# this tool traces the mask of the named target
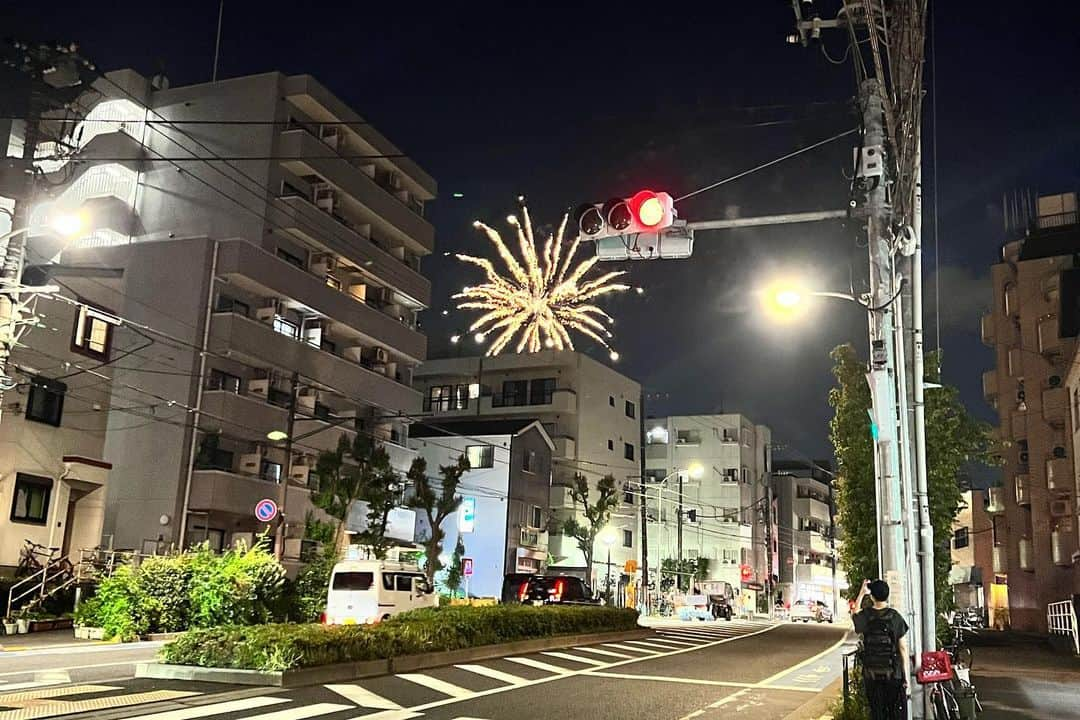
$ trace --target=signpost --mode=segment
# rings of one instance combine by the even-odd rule
[[[462,557],[462,574],[464,579],[465,591],[465,599],[468,600],[469,596],[469,580],[473,574],[474,570],[474,560],[470,557]]]
[[[470,496],[464,496],[459,507],[458,518],[458,529],[460,533],[473,533],[475,526],[475,521],[477,498]]]
[[[268,523],[274,520],[278,515],[278,505],[273,499],[265,498],[255,504],[254,512],[256,519],[262,522]]]

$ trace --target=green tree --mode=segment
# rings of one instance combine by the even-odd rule
[[[465,548],[462,534],[459,533],[450,562],[444,574],[443,584],[451,596],[455,597],[460,589],[464,580],[463,569],[463,559],[465,555]]]
[[[350,509],[355,502],[365,502],[368,508],[366,528],[355,536],[359,544],[368,546],[376,557],[383,558],[390,544],[385,535],[389,514],[397,503],[398,476],[391,466],[388,453],[378,442],[358,432],[351,442],[343,435],[336,450],[322,452],[317,459],[315,471],[319,486],[312,496],[312,503],[337,521],[334,546],[340,547]]]
[[[614,475],[605,475],[597,482],[597,497],[595,502],[589,502],[590,491],[588,479],[581,473],[575,475],[569,490],[575,509],[579,512],[561,523],[561,529],[564,534],[574,539],[584,556],[586,564],[586,577],[591,578],[592,574],[596,538],[610,520],[612,513],[618,504],[618,489]],[[584,522],[579,521],[579,516],[584,518]]]
[[[427,519],[429,530],[426,537],[421,541],[426,556],[425,571],[429,585],[434,588],[435,574],[443,568],[440,558],[445,532],[442,527],[444,521],[456,512],[462,501],[457,492],[462,476],[470,467],[467,457],[463,453],[453,465],[440,466],[440,487],[436,489],[427,474],[427,464],[425,458],[417,457],[411,464],[407,477],[413,486],[413,494],[406,503],[408,507],[422,511]]]
[[[851,592],[856,593],[863,579],[878,577],[874,460],[869,411],[871,404],[865,364],[852,346],[847,344],[835,348],[831,354],[834,363],[833,372],[837,385],[829,392],[829,403],[835,410],[830,426],[830,435],[838,465],[835,494],[839,523],[843,529],[844,540],[840,553],[841,566],[847,577]],[[963,405],[956,387],[945,385],[926,392],[927,475],[931,521],[934,531],[936,600],[939,613],[952,608],[952,594],[948,582],[950,555],[939,548],[948,547],[952,532],[952,523],[960,506],[961,492],[958,480],[962,466],[970,461],[989,462],[990,435],[989,426],[973,418]],[[931,353],[926,356],[927,380],[940,384],[940,353]]]

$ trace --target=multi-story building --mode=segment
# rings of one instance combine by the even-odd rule
[[[264,497],[282,498],[290,535],[298,535],[310,505],[307,480],[317,453],[360,431],[384,441],[396,468],[405,471],[415,453],[407,448],[405,416],[420,410],[421,394],[411,388],[412,369],[427,353],[415,316],[430,303],[430,283],[419,273],[419,259],[432,251],[434,230],[424,216],[424,202],[435,196],[435,182],[366,121],[310,76],[270,73],[178,88],[123,70],[100,79],[82,101],[82,122],[48,128],[77,148],[73,158],[46,162],[42,168],[68,182],[31,215],[40,224],[54,211],[88,205],[94,229],[62,250],[61,263],[47,267],[51,280],[77,289],[81,300],[123,319],[102,356],[79,366],[109,362],[113,400],[101,455],[111,463],[103,533],[118,548],[208,540],[216,547],[266,527],[253,518],[254,504]],[[29,263],[53,258],[56,247],[32,243]],[[293,416],[291,456],[282,440]],[[26,337],[31,347],[45,339],[39,328]]]
[[[473,560],[473,573],[467,590],[471,596],[500,598],[505,575],[517,573],[539,573],[547,570],[548,550],[547,523],[551,481],[553,443],[540,423],[532,418],[440,421],[437,425],[414,425],[408,442],[427,462],[428,474],[437,478],[439,467],[453,465],[462,454],[468,458],[471,469],[462,476],[459,491],[462,501],[457,514],[444,523],[444,554],[449,557],[461,536],[465,556]],[[418,522],[426,533],[425,519],[421,515]]]
[[[1014,629],[1046,631],[1046,604],[1069,597],[1073,590],[1073,554],[1077,547],[1075,507],[1076,475],[1070,437],[1070,405],[1066,383],[1077,334],[1076,301],[1080,294],[1074,290],[1066,294],[1063,277],[1073,277],[1080,245],[1080,233],[1074,193],[1039,198],[1035,220],[1022,238],[1004,243],[1001,260],[992,267],[993,307],[982,319],[982,339],[996,353],[996,368],[983,374],[984,396],[998,411],[1004,487],[991,489],[987,511],[1005,519],[994,522],[993,566],[996,584],[1007,586],[1009,614]]]
[[[424,395],[424,414],[437,418],[538,418],[554,443],[551,506],[557,519],[564,519],[576,509],[568,489],[576,474],[584,475],[590,482],[590,501],[596,502],[596,482],[605,475],[613,475],[620,489],[620,503],[611,524],[618,538],[611,549],[611,562],[623,585],[630,580],[622,573],[627,560],[637,560],[640,522],[634,491],[641,474],[641,386],[637,382],[580,352],[550,350],[531,354],[507,354],[494,357],[461,357],[426,361],[415,373],[416,386]],[[586,562],[575,540],[561,533],[552,533],[548,546],[552,568],[562,572],[584,574]],[[604,574],[608,548],[598,539],[594,552],[593,578],[586,578],[596,587]]]
[[[646,490],[649,516],[658,521],[649,528],[649,559],[651,568],[660,568],[663,560],[677,558],[679,539],[679,512],[682,508],[682,557],[709,559],[708,580],[724,580],[743,592],[743,605],[765,610],[765,588],[772,574],[766,542],[767,490],[771,470],[771,429],[738,414],[653,417],[646,421]]]
[[[981,492],[969,490],[963,493],[960,509],[953,521],[952,532],[949,582],[952,588],[954,601],[958,608],[977,608],[984,611],[986,603],[981,567],[976,563],[976,552],[975,503],[982,501]]]
[[[773,492],[776,509],[775,535],[777,559],[778,595],[786,604],[802,600],[826,602],[835,611],[840,592],[847,587],[846,579],[837,567],[838,539],[831,463],[826,460],[813,461],[774,461]]]

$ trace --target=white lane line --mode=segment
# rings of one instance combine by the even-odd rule
[[[413,718],[421,717],[422,713],[404,709],[402,710],[389,710],[360,716],[359,718],[355,718],[352,720],[410,720]]]
[[[558,651],[544,651],[539,654],[593,666],[602,666],[609,663],[591,658]]]
[[[299,706],[263,714],[249,716],[244,720],[303,720],[341,711],[352,709],[350,706],[330,703],[318,703],[310,705]]]
[[[252,710],[268,706],[289,702],[287,698],[264,696],[257,696],[238,700],[195,706],[181,709],[141,715],[129,718],[127,720],[192,720],[204,717],[247,710]]]
[[[758,684],[764,686],[779,679],[784,676],[813,663],[831,653],[845,643],[846,638],[842,638],[838,642],[819,653],[777,673],[759,682]]]
[[[528,681],[525,678],[481,665],[467,664],[454,665],[454,667],[486,677],[504,682],[510,684],[522,684]]]
[[[587,652],[599,655],[623,659],[627,659],[634,656],[590,647],[576,647],[575,651]]]
[[[676,647],[696,646],[700,644],[700,641],[675,640],[664,637],[656,637],[650,639],[650,642]]]
[[[648,649],[617,643],[605,643],[603,647],[609,647],[632,652],[651,654],[658,654],[660,651],[653,649]]]
[[[506,657],[505,660],[552,673],[556,676],[570,674],[576,671],[559,666],[546,663],[526,657]],[[547,680],[554,678],[543,678]],[[535,684],[536,680],[531,683]]]
[[[676,649],[675,648],[650,641],[627,640],[626,643],[646,648],[650,648],[657,652],[663,652]],[[694,648],[685,648],[689,650]]]
[[[463,698],[472,696],[474,691],[458,686],[440,679],[419,673],[407,673],[394,676],[423,686],[443,694],[456,698]]]
[[[374,693],[358,685],[352,684],[329,684],[323,686],[327,689],[342,696],[342,697],[360,707],[382,710],[398,710],[403,709],[401,705]]]
[[[749,688],[755,687],[755,683],[749,683],[707,680],[666,676],[632,674],[628,673],[615,673],[598,670],[585,672],[586,675],[618,679],[641,680],[647,680],[683,684],[705,685],[710,686],[726,687]]]

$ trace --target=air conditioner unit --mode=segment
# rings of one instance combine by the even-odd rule
[[[364,348],[361,346],[349,346],[342,349],[342,356],[346,359],[359,364],[362,360],[362,356]]]
[[[332,148],[336,150],[338,149],[340,137],[339,127],[335,125],[324,125],[320,127],[320,140]]]
[[[1069,517],[1072,515],[1072,502],[1070,498],[1058,498],[1050,501],[1049,507],[1051,516],[1056,518]]]
[[[324,276],[336,270],[337,266],[336,258],[332,255],[328,254],[320,254],[313,256],[310,268],[311,272],[320,276]]]
[[[336,194],[332,186],[327,183],[317,183],[312,186],[314,204],[319,208],[331,214],[335,207],[335,200]]]
[[[306,388],[297,394],[297,409],[303,412],[309,413],[313,413],[318,398],[318,394],[316,390],[310,388]]]
[[[290,481],[298,484],[307,485],[311,468],[309,465],[294,465],[290,468],[289,477]]]
[[[382,287],[369,287],[367,293],[367,299],[377,303],[388,304],[392,302],[393,292],[390,288]]]
[[[281,302],[275,299],[256,309],[255,314],[256,319],[263,322],[272,322],[274,318],[282,313],[282,307]]]
[[[241,454],[239,458],[239,472],[254,475],[258,475],[261,470],[261,464],[263,459],[263,455],[261,451],[257,451],[252,453]]]
[[[264,397],[268,395],[268,391],[272,382],[269,377],[249,380],[248,385],[248,392],[251,394],[260,395]]]
[[[382,347],[374,347],[374,357],[376,363],[387,363],[389,360],[389,355],[386,349]]]

